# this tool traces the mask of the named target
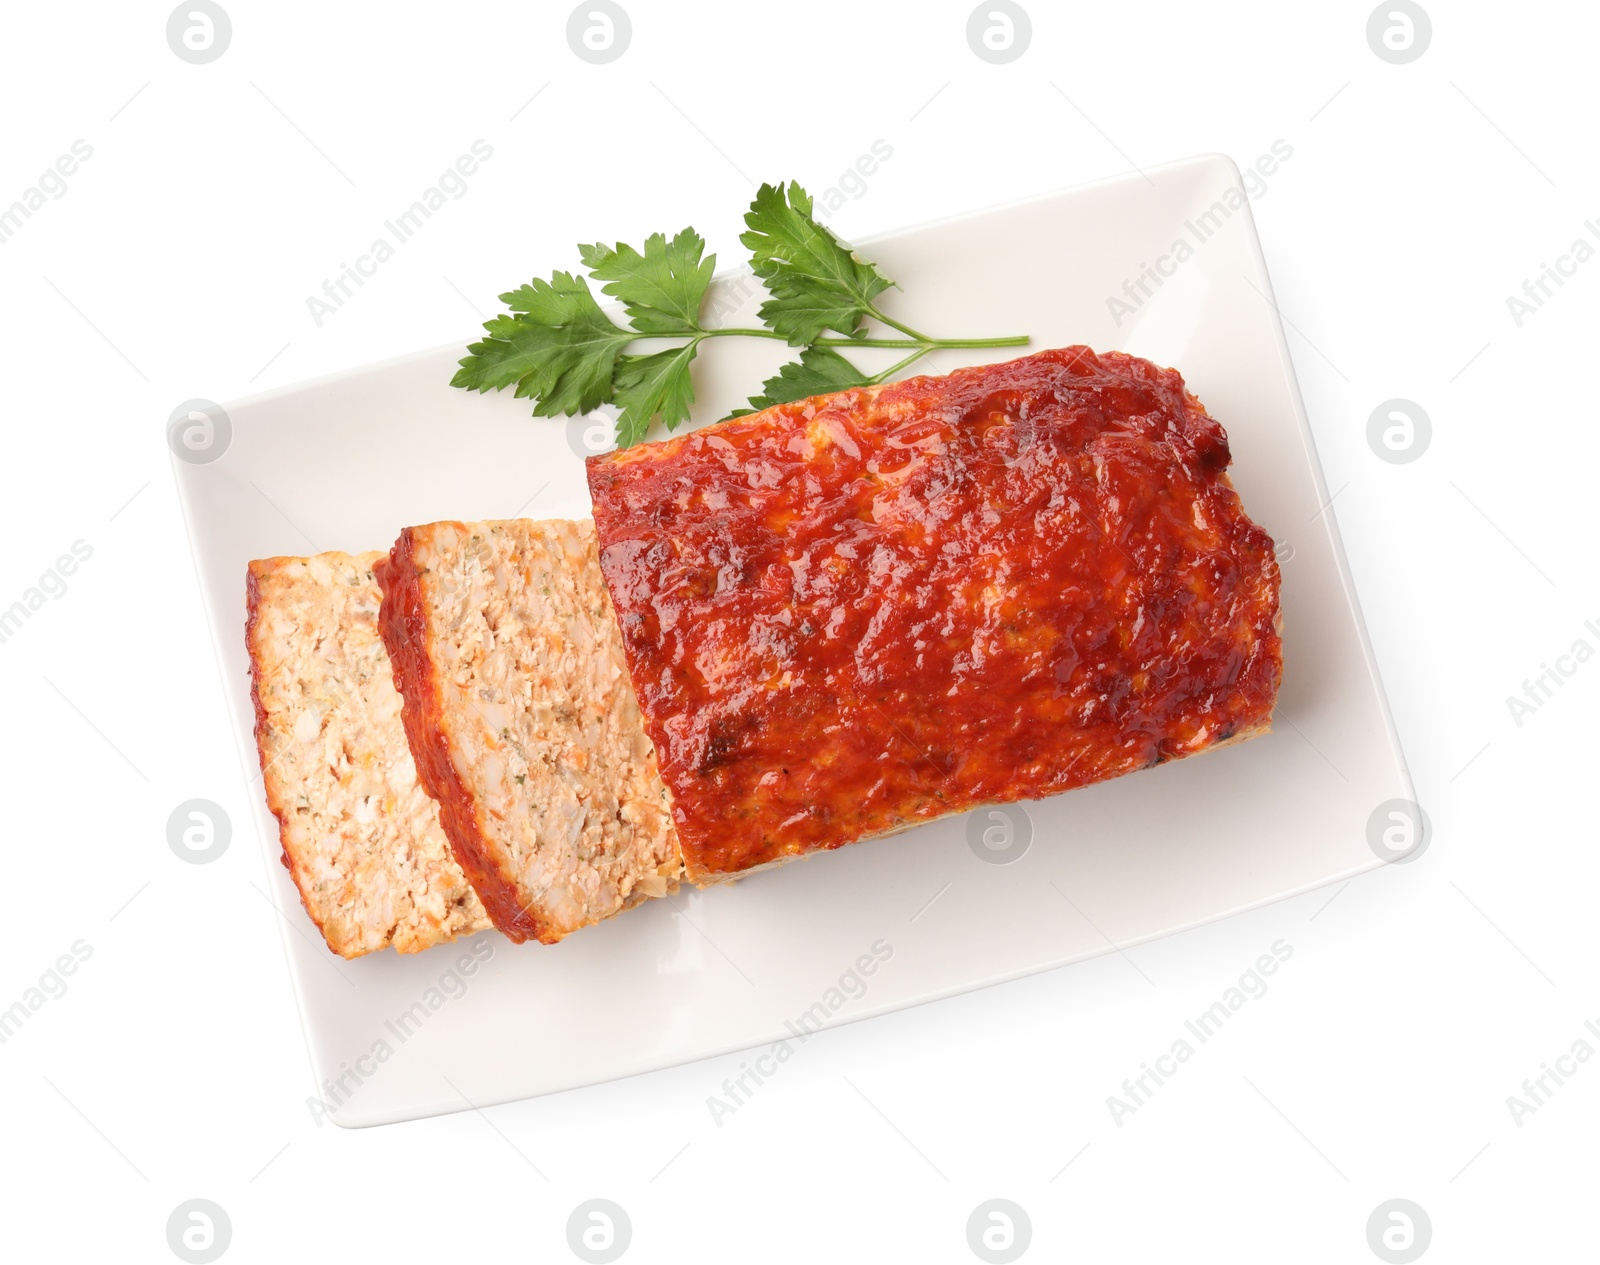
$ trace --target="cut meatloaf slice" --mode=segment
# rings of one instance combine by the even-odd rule
[[[667,799],[624,662],[620,636],[600,572],[592,522],[518,520],[478,523],[445,522],[406,529],[376,574],[383,591],[382,628],[395,668],[407,732],[423,783],[440,804],[445,832],[496,926],[514,941],[556,942],[571,932],[676,888],[682,864]]]
[[[401,719],[400,699],[378,628],[380,594],[371,569],[383,554],[375,553],[256,560],[249,563],[246,639],[251,665],[256,739],[268,805],[279,823],[284,862],[308,912],[333,951],[349,959],[393,945],[399,952],[413,952],[492,926],[481,904],[453,856],[435,805],[418,782]]]
[[[1278,573],[1271,537],[1247,517],[1228,478],[1228,437],[1175,372],[1127,355],[1072,346],[1011,361],[787,403],[665,440],[590,459],[587,466],[605,577],[619,620],[631,676],[672,802],[688,876],[697,883],[981,806],[1052,795],[1268,731],[1282,668]]]

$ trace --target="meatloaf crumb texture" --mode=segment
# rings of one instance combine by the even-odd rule
[[[593,525],[588,522],[518,520],[480,523],[445,522],[406,529],[376,573],[384,594],[381,621],[403,699],[405,724],[423,783],[440,804],[445,832],[496,926],[514,940],[557,941],[569,933],[676,887],[682,865],[667,798],[626,670],[619,633],[599,569]]]
[[[289,869],[307,911],[333,951],[349,959],[392,945],[405,954],[489,928],[491,922],[452,854],[435,805],[418,782],[401,719],[401,702],[378,626],[380,594],[371,569],[382,553],[328,553],[309,558],[270,558],[249,563],[247,637],[256,720],[255,732],[267,801],[279,823],[284,865]]]

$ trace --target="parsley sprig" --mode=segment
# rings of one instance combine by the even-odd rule
[[[629,324],[619,326],[602,311],[583,276],[558,271],[499,296],[509,310],[485,323],[486,338],[470,346],[451,385],[481,391],[514,387],[515,397],[532,399],[534,416],[582,415],[609,401],[620,407],[615,433],[619,448],[642,442],[656,417],[670,431],[689,418],[694,395],[690,368],[702,341],[735,336],[778,339],[799,350],[797,359],[786,364],[733,416],[845,388],[881,384],[934,349],[1025,346],[1027,335],[982,339],[939,339],[923,334],[882,311],[876,300],[895,283],[814,219],[812,199],[800,185],[762,185],[748,211],[740,241],[751,253],[751,268],[769,293],[758,312],[763,328],[706,328],[700,311],[714,272],[716,255],[705,255],[705,241],[692,229],[647,237],[642,251],[624,243],[579,245],[581,263],[605,295],[620,302]],[[880,373],[865,376],[838,348],[906,349],[907,355]],[[628,348],[639,339],[686,340],[651,354],[633,354]],[[875,322],[898,336],[873,336],[868,322]]]

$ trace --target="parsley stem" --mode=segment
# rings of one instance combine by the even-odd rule
[[[977,348],[1025,346],[1031,341],[1028,335],[980,339],[926,339],[926,345],[932,348]]]
[[[835,347],[908,348],[936,349],[943,348],[978,348],[1026,346],[1030,340],[1027,335],[980,339],[937,339],[916,335],[908,338],[869,338],[823,337],[814,340],[814,345]],[[731,336],[746,336],[783,340],[783,336],[769,329],[731,327],[701,331],[691,336],[697,342],[708,337]]]
[[[871,315],[882,323],[905,334],[920,343],[928,344],[934,341],[927,336],[918,332],[886,315],[874,305],[868,304],[868,310]]]
[[[818,338],[815,345],[838,347],[864,347],[897,348],[919,347],[924,349],[1009,347],[1026,346],[1030,340],[1027,335],[980,339],[938,339],[926,338],[886,339]]]
[[[926,346],[920,346],[908,356],[867,380],[867,385],[878,385],[889,379],[902,369],[910,365],[928,353],[930,348]]]
[[[920,345],[932,348],[973,348],[1019,346],[1027,345],[1030,341],[1027,335],[982,339],[935,339],[890,317],[875,306],[868,304],[868,313],[882,323],[906,335]],[[889,345],[887,340],[881,345]]]
[[[747,336],[782,340],[783,336],[772,330],[766,329],[734,327],[725,327],[707,330],[702,330],[691,336],[697,342],[705,338],[728,336]]]

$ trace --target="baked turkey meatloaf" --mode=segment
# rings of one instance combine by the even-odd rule
[[[1267,731],[1280,679],[1279,576],[1271,538],[1247,517],[1228,478],[1228,438],[1176,372],[1124,354],[1069,347],[1011,361],[780,405],[663,441],[588,459],[587,468],[606,584],[617,614],[631,679],[669,793],[688,877],[702,882],[990,803],[1043,797]]]
[[[401,703],[378,627],[380,594],[371,569],[382,553],[328,553],[309,558],[280,557],[254,561],[248,567],[246,640],[251,666],[256,739],[268,805],[278,820],[283,857],[308,913],[333,951],[348,959],[392,945],[405,954],[491,927],[489,918],[452,854],[435,805],[419,784],[401,720]]]
[[[383,592],[381,623],[403,699],[404,722],[423,784],[440,805],[444,830],[496,927],[517,942],[533,937],[547,943],[676,887],[682,864],[663,786],[624,663],[620,637],[600,573],[592,522],[520,521],[474,523],[444,522],[406,529],[376,573]]]

